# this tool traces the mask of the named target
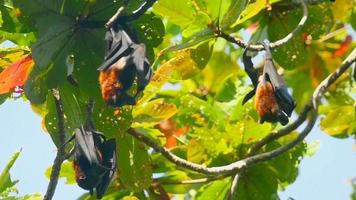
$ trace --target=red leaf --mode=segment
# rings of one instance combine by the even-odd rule
[[[159,125],[154,126],[158,129],[164,134],[166,138],[166,142],[165,147],[168,148],[172,148],[177,146],[177,138],[187,133],[189,128],[188,127],[178,128],[177,130],[176,125],[176,123],[171,119],[170,119],[162,121]]]
[[[31,55],[28,55],[24,57],[15,62],[3,70],[0,74],[0,94],[4,94],[10,92],[14,92],[15,88],[19,87],[20,89],[24,85],[33,66],[34,62]]]
[[[341,43],[339,48],[335,50],[333,54],[333,58],[341,57],[345,55],[352,42],[352,36],[348,35],[347,36],[342,43]]]

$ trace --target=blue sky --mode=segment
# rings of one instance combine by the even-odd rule
[[[43,175],[46,168],[51,165],[55,156],[56,150],[50,139],[49,135],[42,130],[41,125],[41,118],[32,111],[29,103],[20,99],[18,100],[9,100],[0,106],[0,120],[1,124],[0,145],[1,149],[0,154],[0,169],[3,169],[7,161],[13,153],[23,147],[22,153],[11,171],[12,178],[21,180],[17,185],[21,195],[38,192],[44,194],[49,180]],[[317,125],[307,138],[308,141],[320,140],[321,144],[319,149],[313,157],[304,158],[301,163],[299,176],[295,183],[287,188],[285,192],[281,192],[281,199],[284,200],[291,196],[297,200],[314,200],[318,199],[329,200],[343,200],[348,199],[351,192],[351,186],[348,180],[356,176],[356,160],[355,141],[352,139],[338,139],[332,138],[319,131]],[[54,199],[75,199],[85,192],[76,185],[65,185],[63,180],[60,180],[55,194]]]

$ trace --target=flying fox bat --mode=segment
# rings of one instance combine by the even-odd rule
[[[247,94],[243,100],[243,104],[245,103],[255,95],[256,95],[255,103],[255,107],[260,117],[260,123],[263,123],[265,121],[274,123],[275,122],[279,122],[283,125],[287,124],[289,120],[288,119],[295,108],[296,104],[292,96],[288,93],[288,89],[286,84],[282,78],[278,73],[276,68],[273,62],[272,55],[268,43],[262,43],[266,51],[265,56],[265,61],[262,74],[260,76],[257,69],[254,69],[251,59],[247,54],[247,50],[246,49],[243,55],[243,61],[246,73],[247,73],[253,83],[254,89]]]
[[[73,165],[75,172],[75,176],[77,184],[82,188],[90,191],[90,194],[92,194],[95,187],[97,199],[101,199],[105,193],[115,173],[116,169],[116,146],[115,139],[106,140],[106,137],[100,133],[93,130],[88,130],[83,127],[75,129],[75,139],[74,158]]]
[[[146,57],[146,48],[144,44],[139,44],[135,43],[123,28],[119,25],[115,25],[107,31],[105,38],[107,46],[104,62],[97,70],[100,70],[99,81],[101,88],[102,96],[105,102],[111,106],[118,107],[125,105],[134,105],[136,101],[135,97],[146,87],[152,76],[152,72],[149,61]],[[131,96],[127,93],[136,79],[137,85],[136,95]]]

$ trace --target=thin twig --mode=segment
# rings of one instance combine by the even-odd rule
[[[127,6],[128,2],[128,0],[124,0],[123,5],[120,7],[119,8],[115,14],[105,23],[105,27],[107,28],[111,28],[115,21],[119,20],[118,19],[123,13]]]
[[[239,183],[241,179],[241,173],[238,173],[234,176],[230,189],[227,199],[228,200],[232,200],[234,196],[235,195],[238,188]],[[240,171],[243,172],[243,171],[244,170]]]
[[[58,148],[56,156],[53,164],[49,182],[46,193],[44,196],[44,200],[50,200],[52,199],[55,192],[58,181],[59,175],[61,169],[61,165],[65,159],[66,157],[65,149],[63,148]],[[65,134],[64,115],[63,104],[60,98],[59,92],[57,89],[53,89],[52,91],[54,98],[55,103],[57,112],[58,125],[59,135],[60,146],[62,146],[65,142]]]
[[[298,34],[304,25],[308,17],[308,10],[304,0],[299,0],[301,5],[302,5],[303,11],[303,15],[300,21],[295,29],[290,33],[283,38],[274,42],[271,42],[269,45],[271,49],[276,48],[285,44]],[[263,45],[259,44],[249,44],[245,42],[241,39],[240,38],[236,38],[230,35],[225,33],[219,29],[218,29],[214,32],[218,35],[217,36],[222,38],[243,48],[247,48],[248,50],[252,50],[259,51],[264,50],[264,49]]]
[[[346,26],[344,26],[340,28],[330,33],[329,33],[323,37],[316,41],[319,43],[325,42],[325,41],[330,39],[341,33],[343,33],[347,31]]]
[[[216,167],[208,167],[194,163],[190,162],[179,157],[172,153],[167,149],[156,143],[146,136],[138,132],[132,128],[128,130],[128,133],[146,144],[151,147],[156,151],[161,153],[167,159],[174,163],[178,166],[198,172],[205,174],[217,174],[238,172],[245,167],[272,159],[280,155],[294,147],[298,144],[304,140],[313,127],[316,121],[317,115],[316,109],[318,105],[319,100],[326,90],[341,74],[345,72],[348,67],[355,61],[356,53],[355,49],[347,58],[337,70],[329,76],[318,86],[313,95],[312,99],[314,103],[313,107],[307,109],[310,113],[310,118],[306,126],[302,132],[293,140],[289,143],[272,151],[251,156],[241,160],[235,162],[228,165]],[[292,124],[298,124],[301,122],[295,122]],[[273,136],[272,139],[276,139]]]
[[[137,19],[144,14],[147,10],[153,6],[153,4],[158,0],[147,0],[140,8],[131,15],[127,16],[123,16],[119,19],[121,20],[126,21],[133,21]]]

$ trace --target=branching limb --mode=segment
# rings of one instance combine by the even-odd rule
[[[283,38],[274,42],[271,42],[269,45],[271,49],[276,48],[285,44],[298,34],[304,25],[308,17],[308,10],[304,0],[299,0],[301,5],[302,5],[303,11],[303,15],[300,21],[295,29],[290,33]],[[218,29],[214,31],[217,35],[217,36],[222,38],[243,48],[247,48],[249,50],[253,50],[260,51],[264,49],[264,47],[260,44],[251,44],[249,45],[241,39],[240,38],[236,38],[223,32],[219,29]]]
[[[53,197],[58,182],[59,174],[61,169],[61,165],[65,159],[66,157],[65,148],[58,148],[57,154],[56,156],[53,164],[49,182],[46,193],[44,197],[44,200],[51,200]],[[61,145],[60,146],[64,144],[65,142],[65,131],[64,118],[64,114],[63,105],[60,99],[59,91],[55,89],[54,88],[52,92],[53,94],[56,107],[58,120],[59,140]]]
[[[309,120],[303,131],[293,140],[289,143],[272,151],[259,154],[251,156],[241,160],[235,162],[228,165],[216,167],[208,167],[194,163],[190,162],[179,157],[172,153],[167,149],[156,143],[149,138],[133,129],[129,129],[128,133],[133,136],[137,139],[143,142],[154,149],[155,151],[159,152],[169,160],[174,163],[178,166],[198,172],[205,174],[223,174],[234,173],[238,172],[242,169],[251,165],[270,160],[284,153],[291,149],[304,140],[304,139],[312,129],[315,123],[317,118],[317,114],[316,109],[318,105],[319,100],[326,90],[336,79],[342,75],[351,64],[355,62],[356,56],[356,50],[354,50],[347,58],[337,70],[329,76],[318,86],[313,95],[312,100],[314,102],[313,107],[311,105],[307,105],[300,117],[295,122],[288,126],[287,130],[293,130],[300,125],[303,121],[307,119],[307,114],[309,110],[310,116]],[[283,131],[276,136],[270,137],[270,139],[266,139],[265,144],[288,133]]]
[[[329,86],[336,81],[336,79],[340,77],[356,60],[356,47],[343,62],[339,68],[320,83],[313,94],[313,105],[314,109],[317,109],[318,106],[321,98],[324,93]]]

